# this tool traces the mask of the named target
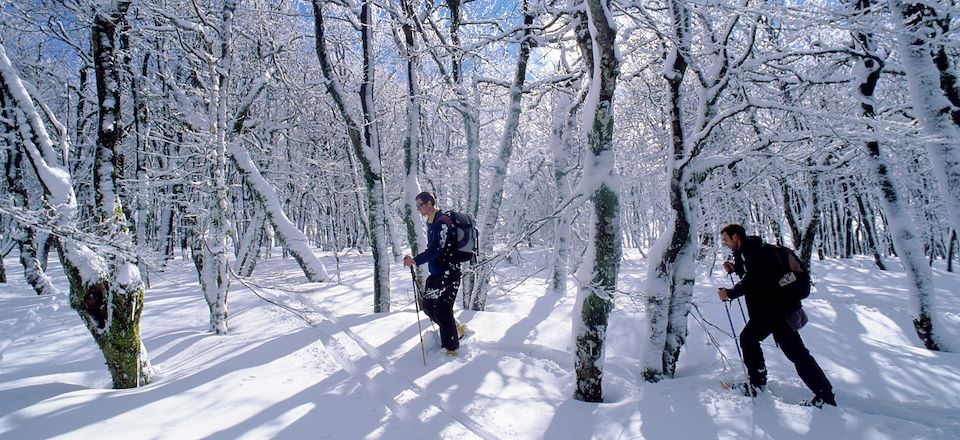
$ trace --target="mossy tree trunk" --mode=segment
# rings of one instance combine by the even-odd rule
[[[584,113],[588,153],[585,159],[583,178],[596,183],[583,191],[589,192],[594,209],[591,234],[586,253],[578,274],[580,284],[573,318],[574,330],[576,384],[574,398],[586,402],[603,402],[602,387],[604,350],[609,314],[612,308],[622,253],[622,238],[620,224],[620,177],[614,164],[613,138],[615,89],[620,70],[620,65],[615,46],[616,33],[607,0],[586,0],[582,19],[587,21],[588,26],[578,26],[577,38],[588,70],[591,74],[588,100]]]
[[[139,269],[131,258],[119,252],[105,253],[102,268],[96,277],[81,274],[86,268],[70,255],[86,252],[81,245],[68,240],[60,246],[60,259],[70,282],[70,302],[90,331],[102,352],[116,388],[132,388],[148,383],[150,378],[150,365],[140,337],[140,319],[143,307],[144,288]],[[123,136],[121,77],[121,59],[118,45],[131,1],[119,1],[99,10],[95,16],[91,34],[91,46],[94,64],[99,112],[93,171],[93,180],[95,205],[94,212],[102,234],[116,241],[125,243],[130,241],[126,218],[118,192],[123,166],[119,151]]]

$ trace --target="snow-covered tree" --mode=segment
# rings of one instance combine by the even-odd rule
[[[945,48],[951,28],[955,31],[956,20],[951,18],[948,2],[938,3],[891,0],[888,3],[893,16],[902,66],[906,76],[915,116],[923,127],[923,137],[921,141],[926,148],[945,205],[954,229],[960,229],[960,145],[957,141],[960,137],[960,89],[956,80],[957,77]]]
[[[406,125],[403,146],[404,183],[403,188],[403,220],[411,252],[414,256],[426,247],[426,233],[417,213],[415,197],[422,191],[419,179],[420,155],[422,144],[422,101],[419,70],[422,69],[419,65],[420,58],[416,32],[418,16],[413,0],[400,0],[400,11],[395,15],[401,31],[397,44],[400,55],[404,62],[406,78]]]
[[[614,164],[614,103],[617,81],[620,71],[620,61],[616,40],[617,31],[608,0],[586,0],[579,3],[581,9],[578,16],[585,24],[577,27],[577,37],[589,75],[589,89],[583,111],[583,130],[586,136],[585,165],[578,192],[589,196],[593,207],[592,224],[587,249],[577,275],[578,293],[573,315],[574,360],[576,376],[575,399],[590,402],[603,401],[602,387],[604,351],[609,315],[617,288],[617,278],[621,262],[622,244],[619,195],[620,177]]]
[[[668,147],[667,176],[669,207],[668,220],[649,256],[649,264],[645,289],[649,334],[642,353],[643,375],[648,380],[657,380],[663,376],[672,377],[687,334],[687,318],[692,300],[699,242],[701,192],[709,172],[737,161],[736,154],[746,154],[766,148],[766,143],[758,142],[742,147],[735,144],[725,146],[725,151],[718,149],[725,122],[746,112],[751,106],[746,97],[736,91],[752,51],[757,28],[756,17],[728,14],[722,9],[713,10],[708,5],[691,12],[691,3],[684,0],[673,0],[668,3],[666,29],[660,34],[664,52],[662,73],[667,85],[667,98],[664,104],[664,113],[668,116],[670,135]],[[714,30],[714,19],[720,30]]]
[[[933,275],[931,268],[924,260],[922,245],[916,232],[912,215],[901,194],[900,186],[887,158],[882,154],[880,136],[874,133],[873,125],[867,125],[866,130],[869,135],[863,147],[867,150],[867,159],[873,179],[879,189],[880,203],[888,223],[894,246],[910,282],[913,321],[916,332],[927,348],[933,350],[941,350],[942,344],[935,324]],[[873,27],[872,10],[874,5],[871,0],[858,0],[850,3],[854,18],[859,18],[858,25],[852,33],[853,41],[861,55],[857,57],[854,72],[855,97],[859,102],[863,117],[872,123],[876,118],[877,97],[875,93],[882,74],[884,64],[875,42],[875,37],[869,29]]]
[[[111,245],[95,250],[78,238],[82,237],[76,227],[77,204],[70,176],[65,168],[57,164],[59,159],[47,130],[34,103],[6,54],[5,48],[0,44],[0,76],[3,93],[11,99],[10,105],[24,117],[16,124],[22,136],[22,146],[25,158],[41,183],[46,202],[52,209],[52,217],[44,221],[59,234],[58,249],[60,260],[70,284],[70,304],[78,313],[103,354],[115,388],[132,388],[149,383],[152,373],[148,357],[140,337],[140,318],[143,307],[144,289],[137,269],[123,249]],[[109,96],[111,85],[107,76],[116,56],[114,26],[123,19],[126,11],[120,4],[115,9],[103,8],[96,19],[93,35],[102,53],[96,58],[105,64],[100,66],[106,76],[103,89]],[[120,121],[106,116],[102,120],[108,123],[102,128],[119,128]],[[112,238],[122,245],[125,234],[116,230]]]
[[[517,32],[519,36],[519,46],[513,80],[510,84],[509,98],[502,136],[500,141],[498,153],[491,165],[493,173],[490,179],[489,197],[480,217],[479,251],[480,255],[489,256],[493,254],[493,243],[496,236],[495,232],[499,221],[507,170],[512,154],[519,127],[523,96],[531,48],[533,44],[535,15],[528,1],[523,0],[523,21]],[[480,265],[472,293],[464,290],[464,302],[473,310],[484,310],[493,268],[490,264]]]
[[[5,128],[4,145],[5,152],[4,156],[6,181],[5,189],[10,195],[14,206],[33,211],[38,208],[38,194],[36,190],[28,191],[27,186],[36,186],[35,179],[28,178],[31,173],[21,173],[25,163],[20,145],[21,141],[19,132],[13,124],[24,117],[7,103],[13,99],[3,92],[0,96],[0,104],[4,115],[2,124]],[[51,295],[59,293],[46,274],[39,257],[37,228],[14,221],[8,223],[5,236],[10,242],[12,247],[17,247],[25,279],[38,295]]]
[[[360,88],[360,115],[352,102],[348,100],[328,54],[323,6],[328,2],[313,0],[316,36],[316,52],[324,78],[326,89],[346,127],[352,149],[360,163],[367,196],[368,225],[375,270],[374,279],[374,312],[390,312],[389,257],[386,250],[387,240],[386,232],[387,224],[384,193],[384,181],[379,132],[375,117],[373,47],[372,1],[363,0],[359,18],[361,34],[363,77]]]

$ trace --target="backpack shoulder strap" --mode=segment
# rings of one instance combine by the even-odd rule
[[[784,246],[775,244],[764,243],[763,248],[769,252],[768,254],[770,258],[775,258],[781,274],[793,271],[793,265],[791,260],[792,250]]]
[[[435,221],[439,221],[448,225],[454,225],[454,218],[451,211],[441,211],[437,213]]]
[[[794,250],[784,247],[788,263],[788,267],[791,272],[806,272],[805,268],[803,263]]]

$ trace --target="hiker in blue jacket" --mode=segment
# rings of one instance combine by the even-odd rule
[[[457,234],[452,218],[436,206],[436,197],[430,192],[422,192],[416,196],[416,207],[421,216],[425,217],[427,222],[427,248],[415,257],[405,255],[403,261],[404,266],[428,264],[429,275],[426,281],[426,285],[420,299],[420,306],[428,317],[439,326],[441,344],[448,354],[454,355],[459,347],[459,339],[463,336],[464,328],[453,316],[453,308],[461,281],[462,272],[459,263],[452,263],[452,253],[456,250]]]
[[[718,295],[721,300],[730,300],[741,296],[745,297],[750,318],[740,335],[740,344],[742,348],[743,360],[748,372],[749,382],[740,387],[746,394],[755,395],[766,388],[767,376],[761,342],[772,334],[779,348],[795,366],[799,376],[815,395],[809,404],[820,407],[824,404],[837,406],[831,384],[816,361],[805,346],[797,330],[805,323],[799,299],[791,297],[783,292],[778,282],[781,275],[777,256],[756,236],[747,236],[744,227],[738,224],[730,224],[721,229],[721,237],[725,245],[733,251],[735,263],[725,262],[723,266],[727,273],[736,272],[742,278],[732,289],[718,288]]]

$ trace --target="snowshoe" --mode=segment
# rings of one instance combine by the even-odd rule
[[[732,390],[738,392],[747,397],[756,397],[758,394],[766,391],[766,386],[757,386],[753,385],[748,382],[743,382],[725,383],[721,382],[721,388],[725,390]]]
[[[821,409],[825,404],[836,407],[837,405],[834,395],[830,395],[824,396],[817,395],[812,398],[813,399],[801,401],[798,405],[805,406],[815,407]]]

